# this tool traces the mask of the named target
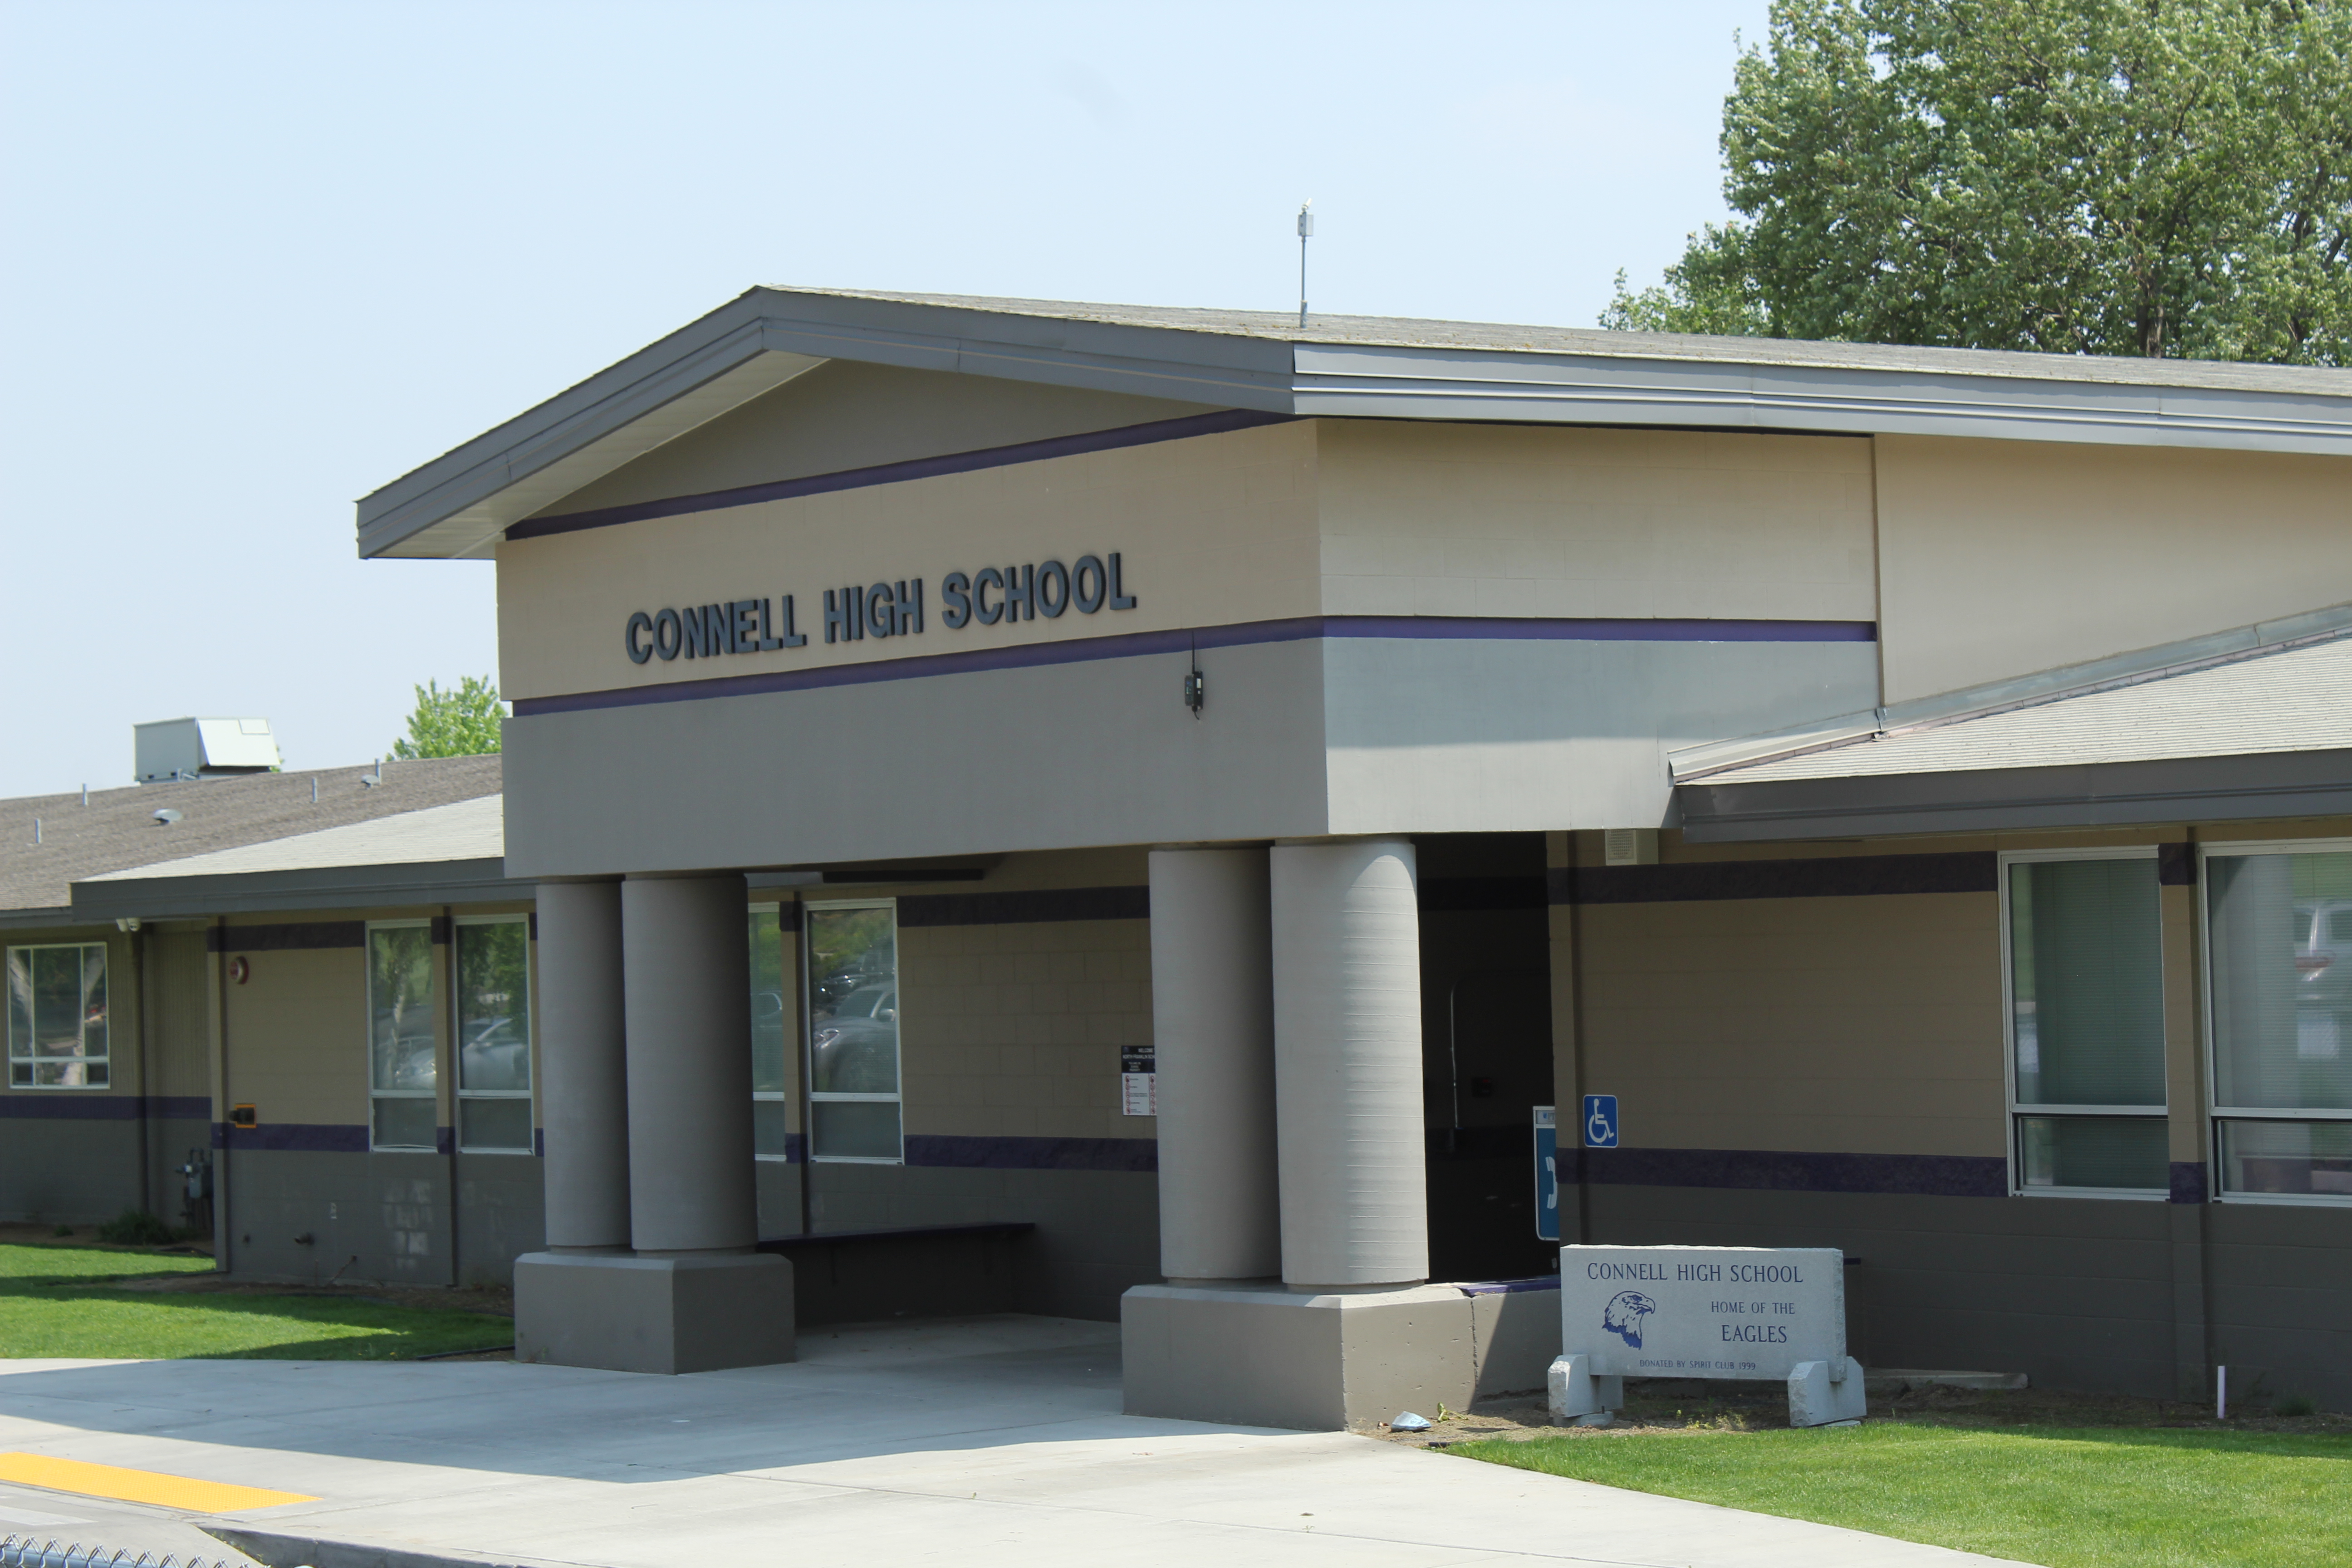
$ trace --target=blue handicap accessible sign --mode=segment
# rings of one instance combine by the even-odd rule
[[[1553,1106],[1533,1107],[1536,1229],[1539,1239],[1556,1243],[1559,1238],[1559,1182],[1556,1113]]]
[[[1588,1095],[1583,1098],[1582,1140],[1584,1146],[1591,1148],[1614,1148],[1619,1142],[1618,1098],[1613,1095]]]

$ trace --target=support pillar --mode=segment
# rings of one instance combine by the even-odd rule
[[[617,911],[618,951],[596,949],[605,963],[591,972],[581,945],[553,971],[572,980],[576,1017],[604,1021],[593,1037],[610,1050],[610,1004],[619,1003],[625,1158],[582,1180],[577,1163],[567,1172],[565,1230],[557,1232],[551,1194],[551,1239],[610,1236],[617,1215],[625,1218],[631,1252],[551,1249],[517,1260],[518,1359],[630,1371],[680,1373],[791,1361],[794,1346],[792,1269],[783,1259],[757,1253],[745,889],[740,876],[628,879],[583,930],[605,931],[604,910]],[[610,1055],[593,1058],[600,1072],[574,1075],[565,1111],[609,1138],[614,1122]],[[542,950],[542,995],[551,976]],[[558,1139],[551,1104],[551,1155]]]
[[[1263,848],[1153,850],[1150,858],[1153,1026],[1158,1088],[1159,1192],[1162,1273],[1172,1281],[1199,1282],[1274,1279],[1281,1270],[1281,1243],[1276,1135],[1274,1017],[1267,856]]]
[[[1407,1409],[1467,1408],[1475,1385],[1471,1300],[1453,1286],[1429,1286],[1423,1126],[1418,923],[1412,845],[1402,838],[1278,844],[1269,856],[1269,910],[1282,1282],[1139,1286],[1122,1300],[1127,1408],[1133,1413],[1308,1428],[1369,1425]],[[1154,857],[1154,921],[1160,920],[1158,858]],[[1160,986],[1155,931],[1155,1020]]]
[[[627,1105],[625,1039],[620,882],[542,883],[536,903],[541,1100],[545,1142],[543,1171],[547,1246],[555,1253],[625,1252],[630,1241]]]

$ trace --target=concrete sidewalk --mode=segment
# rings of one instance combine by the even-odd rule
[[[1297,1568],[1432,1568],[1441,1564],[1590,1563],[1706,1568],[1925,1568],[1994,1559],[1495,1467],[1338,1433],[1305,1434],[1123,1416],[1115,1325],[1012,1316],[812,1331],[793,1365],[667,1378],[507,1363],[377,1364],[256,1362],[0,1363],[0,1447],[310,1494],[319,1500],[206,1519],[215,1528],[501,1563],[635,1568],[793,1561],[1097,1568],[1106,1562],[1201,1561]],[[262,1561],[287,1565],[336,1555],[251,1545]],[[54,1512],[87,1516],[95,1505],[49,1493]],[[177,1531],[168,1510],[130,1510]]]

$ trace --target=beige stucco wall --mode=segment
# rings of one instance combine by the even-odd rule
[[[1318,605],[1313,500],[1314,426],[1300,422],[507,542],[498,549],[501,678],[509,699],[598,690],[1311,615]],[[940,582],[950,572],[1116,552],[1136,608],[947,629]],[[631,612],[791,593],[807,647],[719,658],[630,663],[622,638]],[[918,576],[926,582],[924,634],[826,645],[823,636],[823,590]]]
[[[1875,616],[1871,443],[1859,438],[1328,420],[1318,422],[1325,614],[1345,615],[1872,620]]]
[[[231,1104],[253,1103],[260,1125],[310,1124],[362,1125],[370,1121],[364,948],[249,952],[247,982],[225,987],[228,1100]],[[227,929],[226,952],[236,955],[234,923]]]
[[[2352,601],[2352,460],[2330,457],[1880,436],[1876,438],[1885,700],[1898,702]]]

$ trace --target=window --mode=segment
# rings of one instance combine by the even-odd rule
[[[436,1145],[437,1057],[433,1022],[431,933],[428,921],[374,924],[368,928],[368,993],[373,1149],[433,1151]]]
[[[2161,1197],[2169,1189],[2159,902],[2154,849],[2004,855],[2003,919],[2007,951],[2014,1183],[2021,1193]]]
[[[455,951],[458,1147],[465,1152],[530,1153],[533,1144],[529,923],[526,916],[461,918],[454,926]]]
[[[894,900],[805,904],[812,1159],[896,1163],[902,1158],[898,966]]]
[[[785,983],[779,905],[753,905],[749,915],[751,1011],[752,1043],[755,1158],[779,1161],[788,1157]]]
[[[103,943],[15,947],[7,950],[9,1076],[11,1088],[50,1089],[102,1089],[110,1085],[106,949]]]
[[[2352,842],[2210,846],[2203,861],[2215,1135],[2221,1195],[2225,1201],[2352,1203]]]

